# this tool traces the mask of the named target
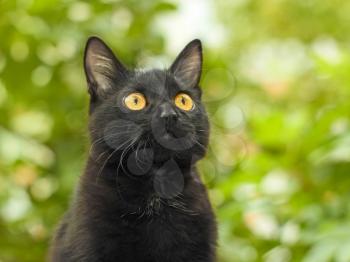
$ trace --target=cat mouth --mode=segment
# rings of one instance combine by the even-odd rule
[[[163,132],[163,136],[170,138],[173,138],[177,139],[185,137],[190,133],[188,130],[185,130],[179,127],[166,127],[162,130]]]
[[[191,132],[186,132],[183,130],[167,129],[163,131],[160,137],[162,140],[173,141],[178,141],[184,139],[185,139],[189,136]]]
[[[178,133],[180,132],[176,132],[172,130],[166,130],[163,135],[163,138],[166,139],[177,139],[183,137],[183,134],[182,136]]]
[[[193,135],[195,135],[191,132],[189,132],[170,130],[164,130],[164,132],[156,134],[158,136],[154,136],[155,140],[164,148],[173,151],[181,151],[189,148],[193,146]]]

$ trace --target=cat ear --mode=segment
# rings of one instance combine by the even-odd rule
[[[176,59],[170,68],[170,72],[174,74],[176,80],[179,81],[179,84],[189,88],[193,88],[197,86],[200,80],[202,68],[202,49],[201,40],[195,39],[186,45],[186,46],[177,57]]]
[[[104,94],[121,80],[126,78],[127,73],[127,69],[123,65],[115,56],[110,48],[100,39],[96,37],[90,37],[87,42],[85,50],[84,61],[84,67],[90,94],[92,98],[96,98],[99,96],[103,96]]]

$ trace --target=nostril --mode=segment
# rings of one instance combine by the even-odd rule
[[[166,111],[162,111],[160,115],[161,118],[176,118],[177,116],[175,111],[170,111],[172,112]]]
[[[173,125],[176,125],[177,119],[177,115],[175,114],[170,114],[172,115],[168,115],[163,118],[165,122],[165,126],[168,131],[170,129],[175,126]]]
[[[170,106],[164,106],[162,107],[161,108],[160,115],[159,115],[162,122],[166,131],[171,131],[176,125],[176,121],[177,123],[178,116],[175,110]]]
[[[176,113],[174,114],[163,114],[162,116],[162,113],[160,117],[168,122],[175,122],[177,119],[177,115]]]
[[[176,120],[177,118],[177,114],[173,108],[172,108],[170,104],[163,104],[162,106],[161,104],[160,111],[160,117],[164,119],[169,119]]]

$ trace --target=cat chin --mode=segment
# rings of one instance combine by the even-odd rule
[[[174,157],[170,154],[164,154],[158,153],[160,154],[155,154],[153,163],[157,165],[157,164],[160,165],[172,159]]]

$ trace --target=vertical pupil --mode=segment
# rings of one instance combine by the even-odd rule
[[[138,98],[136,97],[135,96],[133,102],[134,100],[134,104],[138,104]]]
[[[181,102],[184,106],[186,104],[186,100],[182,95],[181,100]]]

